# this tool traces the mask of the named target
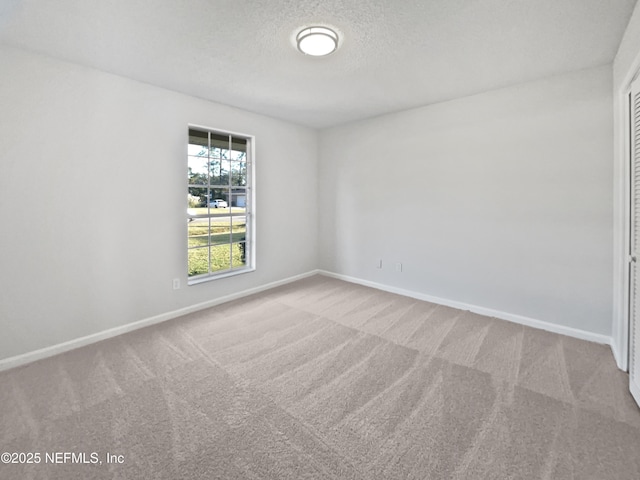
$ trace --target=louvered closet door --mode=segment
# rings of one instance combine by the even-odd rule
[[[630,389],[636,401],[640,406],[640,258],[638,258],[640,254],[640,77],[632,83],[630,102],[631,164],[631,247],[630,270],[630,343],[629,355]]]

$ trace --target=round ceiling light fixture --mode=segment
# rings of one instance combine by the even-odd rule
[[[315,26],[305,28],[299,32],[296,38],[298,48],[303,54],[314,56],[324,56],[330,54],[336,50],[338,46],[338,36],[336,32],[326,27]]]

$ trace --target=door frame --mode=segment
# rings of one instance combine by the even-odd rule
[[[614,92],[614,168],[613,176],[614,182],[613,189],[614,213],[613,288],[612,350],[618,367],[626,372],[629,368],[630,308],[630,264],[629,266],[631,223],[631,185],[630,110],[629,99],[631,84],[640,73],[640,51],[639,51],[624,78],[619,89]]]

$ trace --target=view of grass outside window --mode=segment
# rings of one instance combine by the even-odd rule
[[[249,138],[212,130],[190,127],[188,147],[188,277],[194,280],[232,272],[241,272],[251,268],[251,211],[251,143]]]

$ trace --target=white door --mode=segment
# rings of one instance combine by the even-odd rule
[[[630,279],[630,326],[629,357],[630,390],[636,401],[640,406],[640,77],[631,84],[630,105],[630,128],[631,140],[630,144],[631,158],[631,232]]]

